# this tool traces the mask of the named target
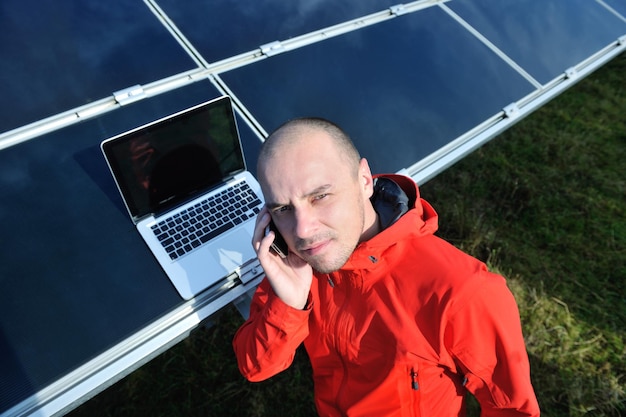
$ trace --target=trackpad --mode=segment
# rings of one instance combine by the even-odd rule
[[[251,234],[245,229],[239,229],[222,237],[216,242],[211,244],[216,247],[211,252],[217,261],[226,271],[231,272],[238,268],[244,263],[256,256],[251,244]]]

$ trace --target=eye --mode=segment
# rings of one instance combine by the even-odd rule
[[[272,213],[278,215],[279,215],[283,214],[291,209],[291,207],[289,206],[281,206],[272,210]]]
[[[314,197],[314,200],[322,200],[328,197],[329,194],[325,193],[321,193],[323,194],[319,194]]]

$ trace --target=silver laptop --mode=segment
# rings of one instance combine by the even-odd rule
[[[250,244],[256,216],[263,204],[260,186],[254,177],[247,171],[230,98],[225,96],[193,107],[103,141],[101,148],[133,222],[141,235],[180,295],[185,299],[189,299],[234,272],[256,256]]]

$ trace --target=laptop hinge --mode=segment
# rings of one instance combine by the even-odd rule
[[[113,93],[116,102],[122,106],[135,102],[142,99],[146,96],[144,91],[141,85],[136,85]]]

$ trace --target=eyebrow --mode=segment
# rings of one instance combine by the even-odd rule
[[[318,187],[303,196],[303,198],[309,198],[316,195],[322,194],[332,188],[332,184],[325,184],[323,185]],[[270,210],[282,207],[288,206],[291,204],[287,204],[275,202],[266,202],[266,205]]]

